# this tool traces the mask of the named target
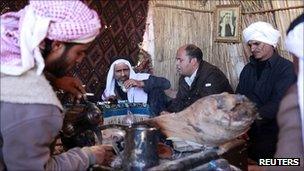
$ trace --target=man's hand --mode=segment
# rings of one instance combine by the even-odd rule
[[[97,146],[93,146],[89,147],[91,151],[95,156],[96,162],[96,164],[104,165],[105,166],[109,166],[111,162],[114,158],[114,153],[113,149],[111,145],[95,145]]]
[[[83,97],[84,97],[86,92],[81,81],[82,80],[77,79],[77,78],[65,76],[66,77],[57,78],[53,81],[53,85],[57,88],[62,90],[71,94],[73,99],[76,98],[78,100],[79,100]]]
[[[124,84],[125,88],[128,89],[132,87],[136,87],[143,88],[144,86],[144,82],[142,81],[131,79],[129,79],[125,81]]]

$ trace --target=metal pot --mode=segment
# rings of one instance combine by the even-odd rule
[[[134,124],[130,127],[122,125],[118,125],[114,124],[115,125],[106,125],[101,127],[101,129],[114,128],[118,128],[123,129],[126,133],[124,140],[124,151],[122,155],[122,165],[124,170],[146,170],[149,168],[159,164],[159,160],[157,152],[157,146],[159,138],[159,130],[154,127],[152,127],[146,124]]]
[[[148,125],[140,124],[138,125],[134,125],[131,127],[127,128],[126,133],[124,154],[123,165],[126,170],[145,170],[148,168],[159,164],[158,156],[157,151],[158,131],[156,128],[147,126]]]

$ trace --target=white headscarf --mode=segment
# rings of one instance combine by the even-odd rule
[[[245,43],[248,43],[248,41],[253,40],[254,40],[266,43],[273,46],[274,47],[276,47],[277,44],[280,36],[281,36],[279,31],[275,29],[274,29],[272,25],[268,23],[259,21],[260,22],[257,22],[253,23],[243,30],[243,35]]]
[[[287,35],[285,42],[286,47],[288,51],[292,53],[297,57],[299,58],[299,67],[297,83],[298,88],[298,92],[299,104],[301,116],[302,125],[302,129],[303,147],[304,145],[304,96],[303,98],[304,90],[304,72],[304,46],[303,41],[304,23],[302,22],[293,28]]]
[[[140,80],[145,80],[149,78],[150,74],[140,73],[135,73],[130,64],[127,60],[121,59],[119,59],[115,61],[111,64],[107,77],[106,88],[103,94],[102,95],[102,99],[104,100],[108,98],[110,96],[115,96],[115,86],[114,69],[115,65],[119,63],[123,63],[127,65],[128,66],[130,70],[130,74],[129,79]],[[143,103],[147,103],[148,97],[147,92],[146,94],[142,88],[135,87],[131,87],[133,88],[129,88],[127,92],[128,101],[130,102]]]

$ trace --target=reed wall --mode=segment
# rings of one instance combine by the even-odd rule
[[[281,31],[282,36],[278,45],[278,52],[288,59],[292,60],[291,56],[285,51],[283,40],[285,39],[286,31],[291,21],[303,12],[304,5],[302,0],[271,0],[266,1],[258,0],[254,1],[242,0],[240,1],[232,0],[159,0],[150,0],[149,5],[149,11],[146,29],[150,33],[146,42],[148,50],[151,54],[153,61],[155,75],[167,77],[171,82],[173,90],[177,88],[177,82],[179,77],[175,67],[175,57],[177,49],[182,45],[190,43],[195,44],[201,48],[204,55],[203,59],[220,68],[226,75],[235,90],[238,83],[238,78],[242,69],[247,62],[250,55],[246,45],[241,41],[238,43],[219,43],[214,41],[214,21],[215,23],[214,11],[217,5],[232,4],[239,4],[241,8],[240,32],[250,24],[256,21],[265,21],[272,24]]]

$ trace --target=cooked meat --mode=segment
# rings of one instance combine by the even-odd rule
[[[168,137],[176,137],[206,145],[215,146],[222,144],[239,136],[247,131],[257,115],[256,109],[253,103],[248,100],[244,95],[223,93],[208,96],[200,99],[184,110],[180,112],[161,116],[150,119],[149,122],[155,125]]]

